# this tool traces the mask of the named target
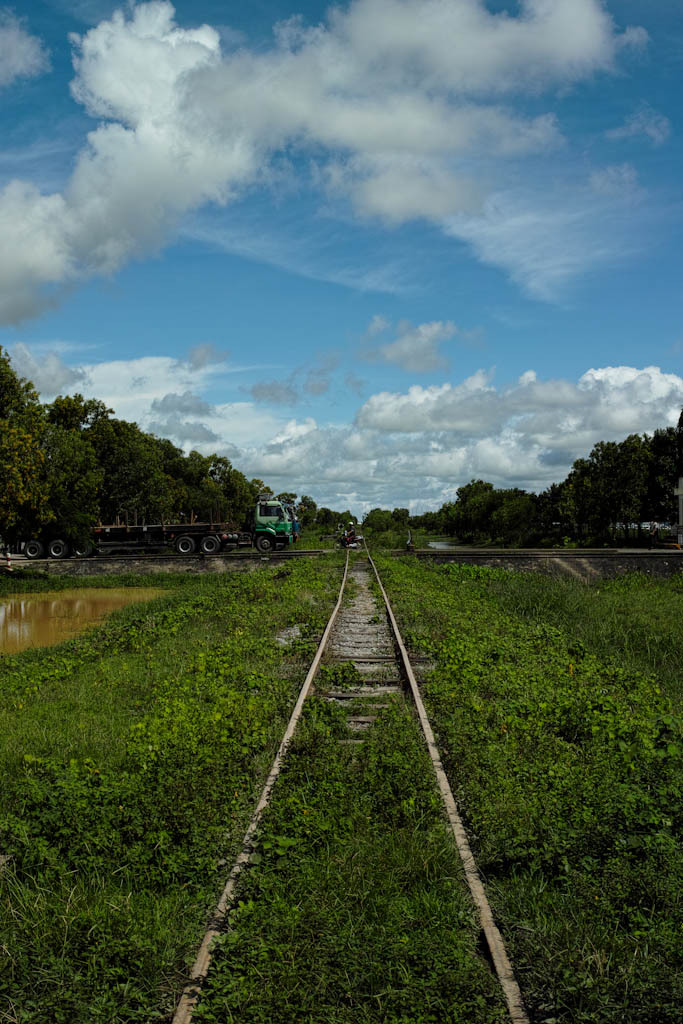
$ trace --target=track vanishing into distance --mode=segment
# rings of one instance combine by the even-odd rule
[[[173,1024],[189,1024],[211,964],[213,940],[226,930],[227,916],[235,899],[238,882],[243,869],[250,865],[263,813],[268,804],[308,696],[312,694],[348,708],[347,737],[338,742],[360,746],[381,710],[396,701],[412,702],[432,761],[435,779],[463,866],[464,875],[477,912],[481,933],[490,954],[490,960],[503,992],[512,1024],[530,1024],[520,991],[500,933],[495,923],[448,780],[444,771],[431,727],[420,695],[418,682],[374,562],[367,551],[351,560],[347,554],[339,596],[303,684],[263,790],[244,837],[242,846],[205,933],[187,985],[182,995],[173,1018]],[[352,664],[360,675],[361,682],[348,688],[328,689],[314,681],[324,655],[326,665]],[[353,597],[347,605],[342,602],[348,579],[353,581]],[[372,590],[373,581],[377,585],[384,603],[383,608]]]

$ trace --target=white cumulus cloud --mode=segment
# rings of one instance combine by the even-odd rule
[[[312,494],[320,504],[362,512],[378,505],[424,510],[452,499],[457,489],[473,478],[484,478],[501,487],[516,486],[538,491],[565,477],[576,458],[585,457],[598,440],[614,440],[676,424],[683,405],[683,377],[656,367],[611,366],[590,368],[577,379],[545,379],[529,368],[510,386],[496,387],[493,371],[481,370],[467,378],[427,387],[414,385],[403,391],[374,393],[359,408],[354,422],[331,423],[308,417],[297,419],[252,400],[211,402],[207,395],[216,385],[216,365],[193,369],[188,362],[159,357],[67,365],[58,351],[40,360],[21,343],[10,350],[15,369],[29,377],[44,364],[53,379],[42,398],[77,391],[105,402],[121,418],[131,420],[185,448],[227,455],[247,477],[259,477],[277,489]]]
[[[630,433],[650,432],[676,423],[683,403],[683,378],[654,367],[618,367],[591,368],[576,381],[539,379],[533,370],[526,371],[512,387],[497,389],[489,372],[481,371],[464,381],[426,388],[415,386],[402,393],[378,393],[362,406],[353,425],[298,424],[294,421],[264,446],[247,445],[240,454],[239,466],[248,474],[268,480],[275,488],[313,494],[318,502],[338,509],[349,505],[360,513],[378,505],[423,510],[453,499],[458,488],[473,478],[484,478],[501,487],[517,486],[538,491],[565,477],[576,458],[585,457],[598,440],[621,440]]]

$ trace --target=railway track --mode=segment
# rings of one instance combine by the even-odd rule
[[[237,857],[205,933],[187,984],[173,1018],[173,1024],[191,1024],[193,1013],[211,965],[213,942],[224,930],[243,869],[249,865],[254,854],[262,816],[270,800],[307,697],[314,695],[321,700],[332,702],[346,711],[347,734],[338,742],[353,746],[361,746],[381,711],[397,701],[411,702],[421,728],[434,771],[435,780],[460,858],[492,967],[500,984],[512,1024],[530,1024],[501,934],[495,923],[441,759],[419,689],[419,673],[423,666],[412,665],[374,562],[367,551],[350,560],[348,551],[339,595],[308,672]],[[346,665],[350,666],[351,685],[335,685],[334,679],[344,678]],[[348,580],[352,580],[352,600],[343,603]],[[328,671],[318,672],[323,663]]]

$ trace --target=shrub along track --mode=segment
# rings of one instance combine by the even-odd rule
[[[440,757],[403,640],[375,565],[368,554],[346,562],[339,597],[307,675],[238,856],[204,936],[186,988],[173,1018],[173,1024],[202,1024],[217,1021],[433,1021],[474,1022],[511,1020],[515,1024],[528,1024],[529,1019],[501,935],[495,923]],[[320,872],[321,845],[315,829],[330,786],[326,813],[347,813],[346,831],[357,829],[348,794],[354,790],[358,809],[364,802],[363,784],[381,789],[388,779],[392,793],[374,795],[378,820],[385,810],[384,837],[400,851],[402,827],[408,824],[426,867],[432,857],[449,884],[436,898],[452,902],[451,883],[462,892],[463,875],[476,910],[477,928],[466,897],[460,894],[459,927],[440,931],[435,942],[465,942],[439,965],[439,953],[428,955],[419,969],[403,965],[399,984],[390,975],[391,949],[379,948],[380,973],[386,969],[387,978],[374,987],[371,968],[358,974],[349,940],[348,962],[341,964],[346,983],[345,995],[319,978],[309,999],[299,994],[293,1005],[284,990],[266,998],[266,1005],[258,1005],[262,990],[278,986],[279,953],[258,933],[279,928],[277,901],[296,902],[291,850],[302,842],[301,874]],[[408,881],[415,945],[429,948],[431,923],[424,918]],[[452,835],[447,853],[429,853],[437,834],[444,840],[446,817]],[[286,951],[295,979],[294,990],[307,987],[300,983],[301,952]],[[258,896],[277,910],[263,928],[255,909]],[[423,745],[415,738],[414,719],[418,718],[433,770],[431,782]],[[343,875],[326,895],[340,903],[339,884],[354,891]],[[333,842],[322,849],[329,861],[345,859]],[[304,829],[292,828],[292,814],[312,814]],[[274,787],[281,772],[288,777],[289,797]],[[258,950],[255,980],[248,977],[254,942]],[[315,945],[331,941],[319,928],[310,939]],[[429,879],[420,877],[435,894],[444,879]],[[370,962],[373,958],[367,934],[359,941]],[[423,979],[431,974],[439,993],[435,994]],[[412,774],[401,760],[403,754],[413,761]],[[296,928],[289,919],[283,929],[290,935]],[[332,948],[327,959],[338,960],[339,949]],[[336,932],[340,925],[331,918],[327,926]],[[327,769],[316,768],[315,760],[327,762]],[[462,865],[457,868],[452,838]],[[306,841],[314,851],[307,861]],[[410,949],[406,965],[417,958]],[[386,752],[393,742],[395,758]]]

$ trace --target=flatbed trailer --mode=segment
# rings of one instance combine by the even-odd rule
[[[184,522],[145,524],[100,524],[92,529],[87,540],[71,544],[60,527],[52,528],[51,533],[38,535],[21,543],[18,550],[29,559],[51,558],[62,559],[72,554],[83,557],[95,554],[131,551],[158,551],[170,548],[183,555],[190,555],[196,552],[211,555],[241,547],[255,546],[264,553],[286,547],[294,541],[293,524],[281,502],[269,495],[260,495],[250,518],[249,529],[241,530],[232,522]]]
[[[173,548],[180,554],[188,555],[199,551],[207,555],[216,554],[225,549],[253,545],[252,533],[237,530],[232,524],[195,522],[191,523],[165,523],[134,525],[102,524],[92,529],[89,540],[72,546],[60,536],[47,540],[33,538],[22,544],[23,552],[29,560],[47,557],[59,559],[75,554],[84,557],[94,554],[101,554],[118,551],[147,551]]]

